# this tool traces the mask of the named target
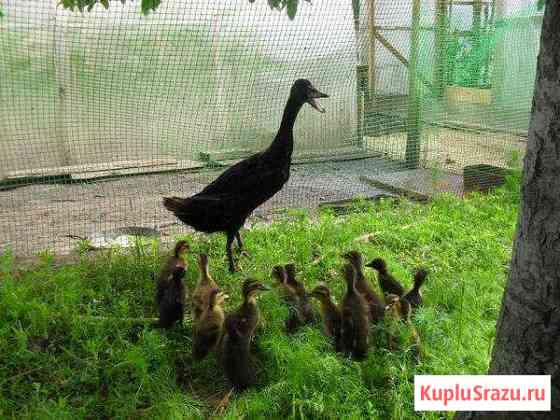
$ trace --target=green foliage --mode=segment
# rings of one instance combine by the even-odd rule
[[[60,4],[65,8],[73,11],[78,10],[81,12],[86,11],[90,11],[99,3],[108,10],[110,0],[60,0]],[[273,9],[282,10],[285,8],[290,19],[294,18],[297,12],[298,0],[267,0],[269,5]],[[141,0],[141,11],[143,14],[147,14],[157,9],[163,0]],[[127,0],[117,0],[124,4],[125,4]],[[249,0],[250,3],[254,3],[256,0]],[[3,15],[0,9],[0,17]],[[304,0],[309,2],[312,0]]]
[[[90,11],[94,8],[96,4],[100,4],[106,9],[110,8],[109,7],[110,0],[60,0],[60,4],[65,8],[73,11],[78,10],[81,12],[86,11]],[[141,0],[141,10],[143,14],[148,14],[148,13],[157,9],[161,2],[161,0]],[[125,4],[127,0],[117,0],[124,4]]]
[[[342,251],[357,248],[369,258],[383,256],[396,276],[409,288],[414,270],[422,264],[430,273],[424,290],[425,306],[413,319],[424,346],[425,358],[416,366],[409,351],[388,353],[383,327],[372,329],[372,351],[365,363],[357,363],[335,354],[318,326],[307,327],[290,338],[282,332],[287,310],[276,292],[265,293],[259,301],[264,324],[258,333],[256,352],[260,368],[260,385],[247,393],[232,396],[223,416],[227,418],[375,418],[414,419],[419,415],[413,411],[413,374],[481,374],[487,370],[495,327],[507,273],[519,199],[519,178],[510,178],[506,187],[489,196],[475,195],[462,201],[445,195],[426,205],[386,199],[375,204],[360,202],[344,217],[325,210],[312,219],[307,212],[292,211],[270,226],[255,226],[243,235],[252,257],[240,259],[242,274],[229,275],[223,250],[225,239],[220,235],[209,236],[209,242],[191,238],[193,252],[209,252],[211,273],[229,297],[228,311],[240,304],[239,286],[244,276],[253,276],[271,284],[270,269],[274,264],[294,261],[308,287],[325,280],[339,301],[345,288],[339,273]],[[229,389],[214,355],[199,363],[192,362],[190,323],[166,333],[155,329],[144,318],[157,316],[153,301],[154,287],[150,274],[158,270],[164,258],[158,246],[141,245],[131,252],[118,250],[95,257],[82,257],[79,264],[57,267],[51,254],[45,253],[37,265],[17,272],[12,254],[0,254],[0,418],[34,418],[209,418]],[[190,258],[185,282],[191,290],[198,278],[194,254]],[[442,419],[443,413],[422,413],[423,418]]]
[[[482,30],[477,33],[472,32],[467,34],[463,34],[459,32],[453,32],[449,34],[447,45],[447,81],[451,85],[480,88],[489,88],[491,84],[489,70],[491,60],[495,46],[495,38],[491,32],[486,30]]]

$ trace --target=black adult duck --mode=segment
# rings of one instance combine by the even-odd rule
[[[188,198],[168,197],[163,198],[163,205],[183,222],[196,230],[208,233],[223,232],[227,235],[226,249],[230,272],[236,271],[232,253],[233,242],[235,238],[241,250],[243,246],[239,231],[251,213],[278,192],[288,180],[290,176],[290,167],[293,149],[293,129],[298,113],[306,102],[321,113],[325,111],[318,103],[317,98],[325,98],[329,96],[320,92],[307,80],[299,79],[292,86],[279,129],[273,142],[267,149],[233,165],[199,193]]]

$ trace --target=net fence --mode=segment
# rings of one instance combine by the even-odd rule
[[[379,194],[386,187],[461,192],[464,168],[484,164],[498,169],[517,165],[522,157],[527,134],[542,16],[535,1],[513,0],[478,1],[350,0],[300,2],[293,20],[285,12],[271,9],[265,0],[166,0],[149,16],[141,15],[139,3],[111,1],[108,11],[99,4],[87,13],[65,11],[56,0],[0,0],[0,169],[0,251],[10,248],[17,254],[30,254],[46,248],[64,252],[76,245],[76,238],[104,238],[108,232],[155,231],[166,236],[185,230],[161,204],[162,195],[188,195],[199,191],[228,165],[269,145],[276,132],[292,82],[302,77],[331,96],[322,102],[328,113],[320,115],[306,105],[296,122],[294,164],[290,184],[254,214],[265,218],[274,208],[313,207],[323,203]]]

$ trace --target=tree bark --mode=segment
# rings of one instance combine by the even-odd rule
[[[519,418],[560,419],[560,207],[560,1],[548,0],[546,6],[541,38],[541,45],[538,59],[536,83],[522,185],[522,199],[508,282],[504,295],[489,374],[547,374],[552,376],[551,412],[531,413],[458,413],[456,419],[504,419]]]

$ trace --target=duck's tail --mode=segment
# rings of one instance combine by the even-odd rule
[[[176,213],[180,212],[184,207],[184,201],[182,198],[176,197],[164,197],[163,200],[163,204],[167,210],[171,212]]]
[[[424,283],[428,274],[426,270],[424,269],[418,269],[414,277],[414,289],[418,290]]]

